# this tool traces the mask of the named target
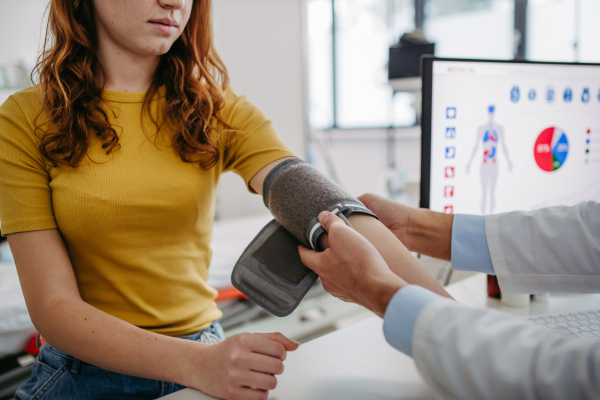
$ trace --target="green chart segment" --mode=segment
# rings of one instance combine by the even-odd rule
[[[547,172],[552,172],[558,170],[566,161],[569,149],[569,145],[567,137],[564,131],[557,127],[550,127],[545,129],[539,134],[534,147],[534,157],[537,164],[541,169]]]

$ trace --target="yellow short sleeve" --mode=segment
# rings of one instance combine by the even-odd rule
[[[19,232],[40,230],[57,228],[53,212],[50,183],[50,177],[45,167],[44,159],[39,150],[39,142],[34,132],[33,123],[12,95],[0,108],[0,228],[3,235]],[[27,110],[29,115],[33,115],[32,110]],[[30,92],[30,96],[36,93]]]
[[[234,141],[224,149],[224,171],[232,170],[241,176],[247,185],[254,175],[267,165],[279,159],[295,156],[283,143],[276,132],[270,120],[254,105],[247,100],[245,96],[238,97],[229,87],[226,93],[226,101],[225,106],[221,112],[221,118],[236,132]],[[249,186],[249,190],[253,192]]]

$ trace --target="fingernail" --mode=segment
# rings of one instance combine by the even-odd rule
[[[319,216],[319,220],[322,225],[325,225],[329,219],[330,217],[330,213],[326,211],[323,211]]]

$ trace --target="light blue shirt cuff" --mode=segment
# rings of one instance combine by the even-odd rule
[[[407,355],[412,356],[412,341],[414,329],[418,318],[423,309],[432,302],[443,297],[417,285],[409,285],[397,291],[388,304],[384,317],[384,334],[386,339],[389,344]]]
[[[453,270],[481,272],[491,275],[495,274],[488,246],[485,228],[485,217],[472,215],[455,214],[453,222],[451,250],[451,262]]]

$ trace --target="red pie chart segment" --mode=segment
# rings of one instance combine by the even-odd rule
[[[535,160],[537,164],[541,169],[545,171],[550,172],[554,171],[553,165],[552,144],[552,140],[555,129],[554,127],[550,127],[541,132],[536,141],[534,148],[534,154]]]

